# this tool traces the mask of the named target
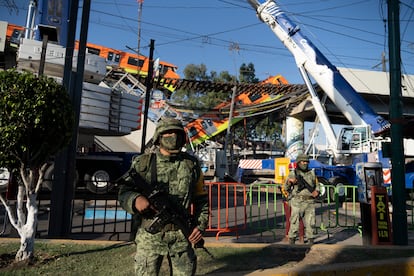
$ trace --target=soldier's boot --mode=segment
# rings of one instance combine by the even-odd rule
[[[315,244],[314,243],[314,239],[312,238],[308,240],[308,244],[311,245]]]
[[[290,245],[294,245],[295,243],[295,238],[289,238],[289,243]]]
[[[302,236],[299,237],[299,242],[300,244],[304,244],[304,237]]]

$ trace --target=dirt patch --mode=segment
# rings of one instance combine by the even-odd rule
[[[0,268],[4,268],[10,265],[14,262],[15,254],[3,254],[1,255],[0,256]]]
[[[15,261],[15,254],[4,254],[0,255],[0,271],[9,271],[17,268],[21,268],[28,267],[32,265],[33,265],[33,260],[21,261],[19,262]]]
[[[48,255],[50,254],[44,253],[36,253],[36,255],[33,259],[22,261],[16,261],[15,258],[16,254],[14,253],[15,254],[7,253],[9,254],[4,254],[0,255],[0,272],[3,271],[9,271],[14,269],[30,267],[37,266],[48,263],[49,262],[55,259],[55,257]]]

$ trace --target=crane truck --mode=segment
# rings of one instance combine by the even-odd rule
[[[355,165],[359,162],[375,161],[382,163],[382,168],[387,170],[391,168],[390,159],[383,157],[381,143],[388,140],[381,135],[390,128],[390,123],[375,112],[342,75],[338,69],[329,61],[307,37],[303,35],[300,27],[291,20],[274,0],[267,0],[262,3],[255,0],[248,0],[249,4],[255,9],[259,19],[269,26],[274,33],[294,57],[296,64],[303,79],[309,90],[314,109],[327,138],[328,142],[328,148],[335,160],[336,165],[325,165],[315,160],[311,161],[310,167],[314,169],[322,183],[329,184],[337,187],[341,185],[356,185]],[[311,80],[311,76],[348,121],[350,125],[342,128],[337,138],[323,105]],[[406,171],[406,188],[412,191],[414,179],[414,171]],[[337,191],[345,191],[338,188]]]

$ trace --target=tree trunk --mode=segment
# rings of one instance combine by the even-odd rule
[[[19,224],[23,226],[17,229],[19,234],[21,243],[20,242],[20,247],[15,257],[15,261],[29,261],[33,259],[34,255],[34,248],[35,236],[37,225],[38,220],[37,216],[38,214],[37,197],[37,193],[29,194],[26,204],[27,210],[27,218],[26,222],[19,222]]]

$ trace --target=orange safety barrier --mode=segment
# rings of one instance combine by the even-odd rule
[[[235,232],[238,239],[240,230],[246,229],[247,225],[246,196],[246,187],[244,184],[235,182],[227,183],[229,182],[207,182],[204,184],[208,186],[209,196],[209,221],[207,231],[217,232],[216,239],[218,240],[221,233]]]

